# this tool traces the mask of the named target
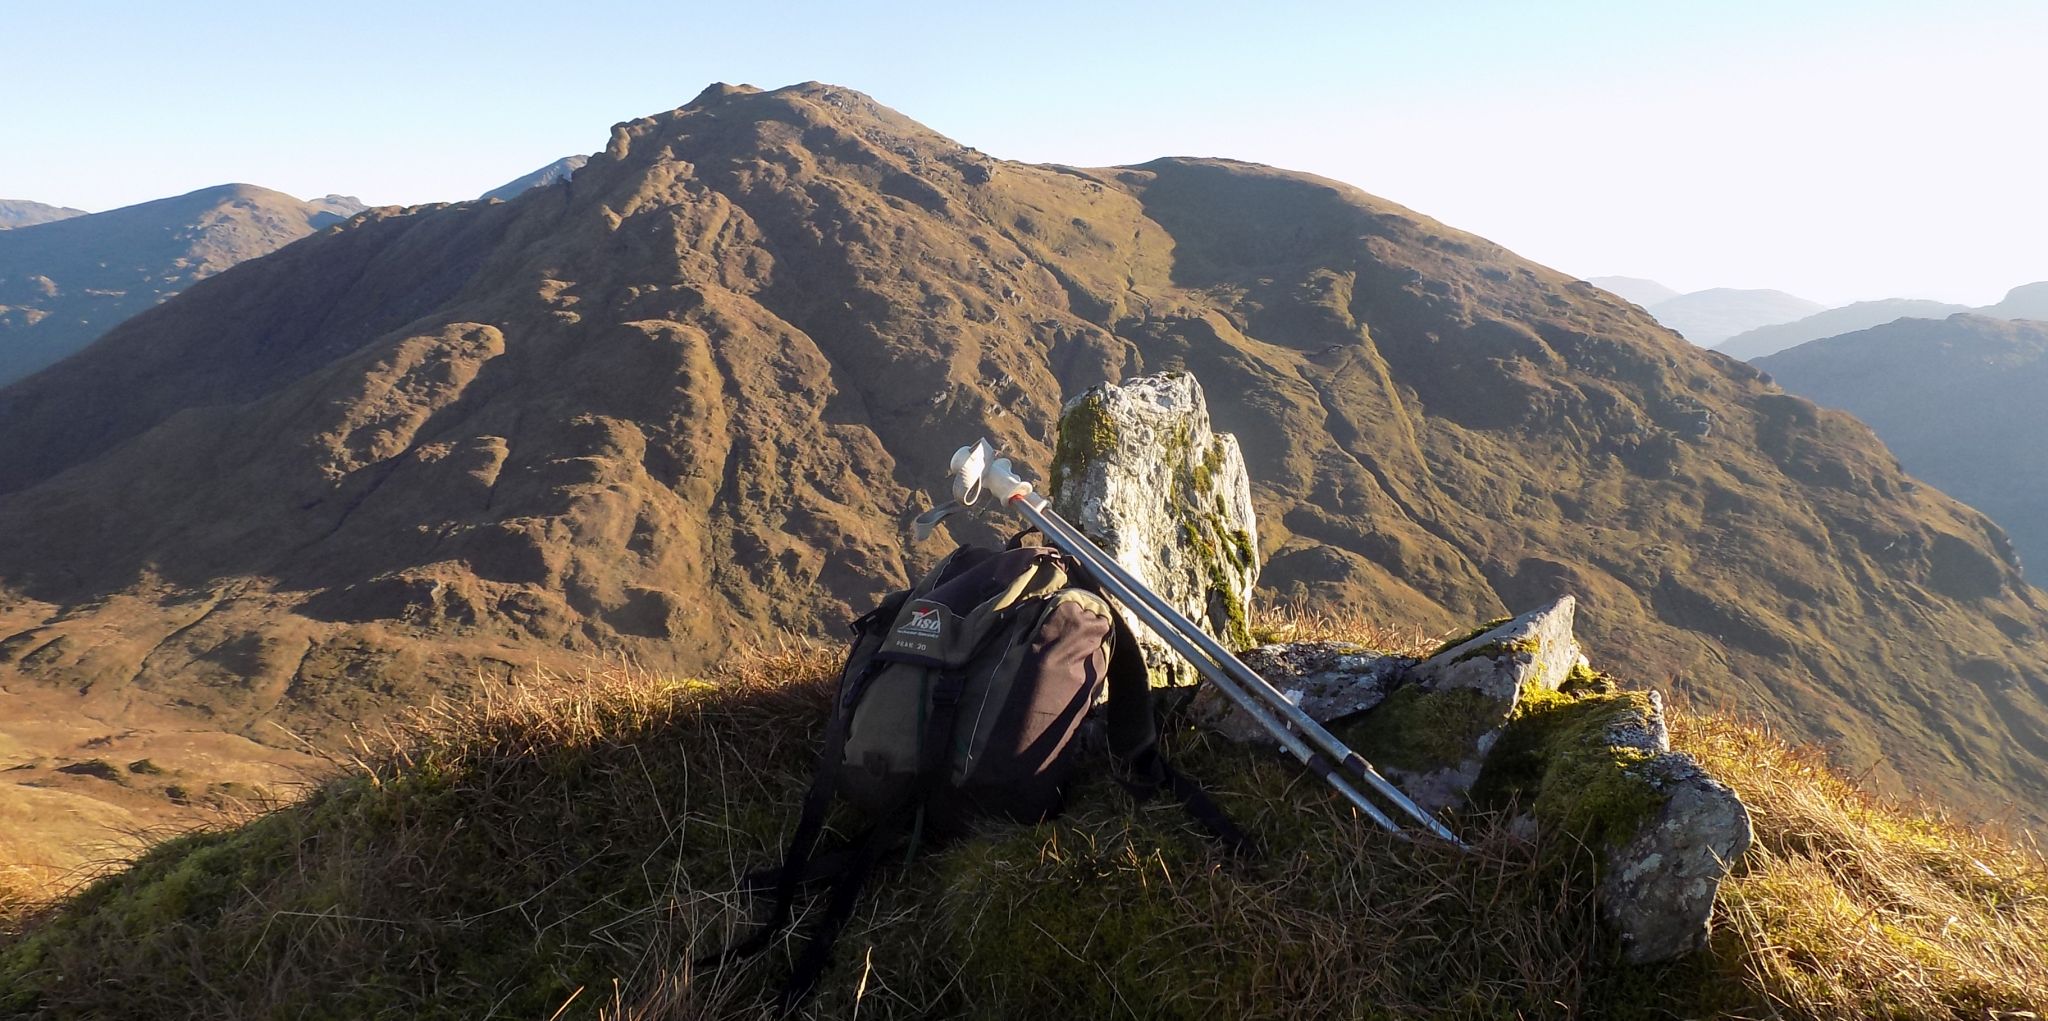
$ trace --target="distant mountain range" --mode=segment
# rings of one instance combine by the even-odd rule
[[[84,210],[56,206],[25,200],[0,200],[0,230],[12,229],[65,219],[86,214]]]
[[[2048,319],[2048,280],[2014,287],[2000,303],[1978,307],[1921,299],[1894,298],[1860,302],[1832,308],[1781,291],[1719,288],[1683,293],[1651,279],[1622,276],[1590,277],[1587,282],[1638,305],[1664,325],[1697,344],[1748,361],[1814,340],[1862,330],[1903,318],[1938,319],[1965,312],[2004,319]]]
[[[570,155],[482,194],[480,198],[487,200],[493,199],[508,200],[528,190],[539,187],[544,187],[570,178],[590,161],[587,155]]]
[[[1910,472],[1989,514],[2006,529],[2019,553],[2038,569],[2048,564],[2048,443],[2048,400],[2048,323],[2010,320],[1975,314],[1956,314],[1940,320],[1904,319],[1864,330],[1812,341],[1755,361],[1786,389],[1819,403],[1849,411],[1870,425]]]
[[[1999,302],[1977,310],[1978,314],[2005,319],[2020,319],[2048,321],[2048,280],[2015,287]]]
[[[1866,329],[1903,318],[1936,319],[1971,310],[1970,306],[1918,299],[1885,299],[1855,303],[1822,311],[1801,319],[1758,327],[1732,337],[1715,346],[1715,350],[1745,360],[1772,354],[1810,341]]]
[[[182,291],[245,260],[268,253],[366,208],[353,197],[330,195],[309,202],[250,184],[228,184],[100,213],[66,215],[0,232],[0,387],[31,374],[87,346],[112,327]]]
[[[1682,293],[1653,280],[1622,276],[1591,277],[1587,282],[1645,308],[1661,325],[1677,332],[1700,347],[1713,347],[1729,338],[1760,327],[1797,320],[1825,310],[1825,305],[1777,290],[1718,288]]]
[[[1715,346],[1715,350],[1745,360],[1752,360],[1822,338],[1838,336],[1906,318],[1936,320],[1960,313],[1970,313],[2000,319],[2048,319],[2048,281],[2014,287],[1999,303],[1978,307],[1916,299],[1889,299],[1856,303],[1828,310],[1798,320],[1761,327],[1733,337]]]
[[[1591,277],[1588,282],[1647,309],[1662,302],[1681,296],[1681,292],[1653,280],[1622,276]]]

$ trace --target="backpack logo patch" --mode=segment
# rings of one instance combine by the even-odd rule
[[[900,634],[935,637],[941,634],[943,625],[937,607],[929,609],[911,609],[911,618],[907,623],[897,629]]]

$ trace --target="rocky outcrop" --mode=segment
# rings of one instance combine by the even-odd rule
[[[1207,403],[1197,380],[1188,373],[1167,373],[1094,386],[1067,402],[1061,414],[1049,490],[1054,509],[1172,605],[1233,647],[1249,646],[1250,596],[1260,568],[1249,477],[1235,437],[1212,432]],[[1155,675],[1169,683],[1193,683],[1192,670],[1154,636],[1133,621]]]
[[[1527,693],[1554,691],[1584,661],[1573,633],[1575,600],[1567,596],[1546,607],[1489,625],[1445,644],[1425,660],[1389,655],[1355,645],[1319,642],[1261,646],[1244,654],[1248,664],[1321,723],[1345,722],[1359,734],[1357,747],[1426,810],[1439,811],[1464,804],[1491,750]],[[1240,741],[1272,743],[1250,718],[1207,687],[1196,696],[1196,715],[1215,730]]]
[[[1493,625],[1462,641],[1450,643],[1413,668],[1409,688],[1372,721],[1372,729],[1390,744],[1414,744],[1414,733],[1432,733],[1431,756],[1411,763],[1388,763],[1389,776],[1426,810],[1439,811],[1463,803],[1478,778],[1486,758],[1526,694],[1554,691],[1583,660],[1573,629],[1576,600],[1566,595],[1551,605]]]
[[[1752,843],[1752,829],[1747,809],[1732,790],[1706,773],[1690,756],[1668,752],[1640,766],[1637,774],[1665,797],[1662,806],[1627,839],[1604,848],[1600,903],[1604,920],[1622,939],[1625,958],[1633,963],[1660,962],[1704,947],[1709,933],[1709,919],[1719,883]]]
[[[1403,680],[1416,661],[1407,657],[1391,656],[1362,645],[1339,642],[1305,642],[1262,646],[1245,651],[1240,658],[1254,671],[1278,685],[1283,694],[1320,722],[1355,716],[1380,704],[1394,685]],[[1236,742],[1275,744],[1270,734],[1211,686],[1202,686],[1195,695],[1194,705],[1199,723]]]
[[[1451,640],[1423,660],[1380,653],[1362,646],[1326,642],[1263,646],[1245,653],[1246,662],[1370,761],[1420,805],[1435,812],[1475,809],[1513,811],[1511,830],[1535,839],[1563,839],[1584,844],[1600,856],[1600,911],[1634,963],[1669,959],[1703,947],[1718,885],[1751,842],[1747,811],[1733,791],[1707,774],[1688,756],[1671,751],[1659,692],[1622,690],[1589,667],[1573,632],[1575,600],[1567,596],[1547,606]],[[1195,699],[1196,718],[1233,741],[1273,744],[1272,738],[1214,692],[1205,688]]]

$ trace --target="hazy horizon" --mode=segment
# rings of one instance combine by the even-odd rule
[[[98,211],[229,182],[248,182],[308,198],[335,191],[381,205],[468,199],[564,155],[601,150],[609,124],[677,107],[715,80],[775,87],[815,78],[859,90],[955,139],[1005,159],[1104,166],[1173,155],[1224,155],[1338,178],[1573,275],[1646,277],[1676,289],[1775,288],[1830,305],[1894,296],[1988,305],[2012,286],[2048,277],[2035,237],[2048,229],[2048,204],[2032,171],[2045,144],[2027,130],[2048,75],[2035,53],[2048,32],[2048,6],[1993,0],[1971,4],[1731,4],[1703,12],[1669,12],[1616,3],[1489,4],[1429,12],[1285,4],[1255,22],[1220,4],[1181,5],[1172,16],[1062,4],[1002,11],[904,5],[880,12],[821,7],[762,21],[723,7],[602,3],[566,10],[542,4],[404,6],[381,1],[313,12],[231,3],[204,12],[99,2],[11,13],[21,46],[0,78],[21,101],[10,122],[15,158],[0,161],[0,196]]]

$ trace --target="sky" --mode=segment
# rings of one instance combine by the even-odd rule
[[[1645,276],[1682,291],[1718,286],[1779,288],[1827,304],[1895,296],[1989,304],[2017,283],[2048,279],[2048,136],[2040,128],[2048,87],[2048,1],[1926,2],[1534,2],[1027,4],[464,2],[289,4],[0,0],[0,96],[0,195],[97,211],[236,180],[309,197],[336,191],[382,205],[466,199],[566,154],[602,150],[611,124],[682,105],[714,80],[771,87],[815,79],[854,88],[962,142],[1002,158],[1098,167],[1171,155],[1230,156],[1335,177],[1571,274]]]

